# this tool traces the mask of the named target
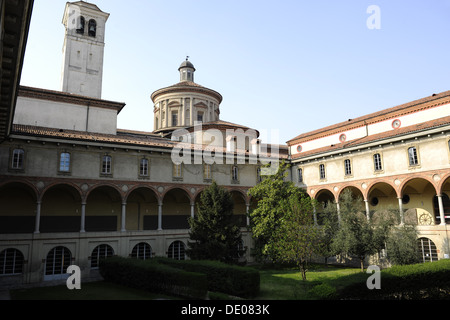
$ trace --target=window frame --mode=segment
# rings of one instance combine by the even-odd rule
[[[305,184],[304,183],[303,168],[301,167],[297,167],[297,182],[301,184]]]
[[[17,172],[23,172],[25,169],[25,159],[26,153],[24,148],[20,147],[16,147],[11,149],[9,165],[11,170]],[[19,153],[18,154],[18,159],[16,162],[16,151],[21,152]],[[15,165],[19,163],[21,164],[19,165]]]
[[[100,168],[100,175],[104,177],[111,177],[113,174],[113,157],[109,154],[103,154],[101,155]],[[105,159],[108,159],[109,157],[109,171],[105,171]],[[108,168],[108,164],[106,161],[106,168]]]
[[[173,163],[172,166],[172,180],[175,181],[182,181],[183,179],[183,164],[181,163],[177,165],[178,164]]]
[[[72,161],[73,161],[71,152],[65,151],[67,150],[63,150],[59,152],[58,153],[58,174],[66,175],[70,175],[72,171]],[[64,165],[68,167],[67,168],[67,170],[62,170],[62,164],[63,158],[62,160],[63,155],[67,155],[65,154],[69,155],[68,164],[69,165],[67,165],[67,160],[66,159]],[[66,168],[65,166],[64,168],[64,169]]]
[[[204,182],[211,182],[212,180],[212,165],[210,164],[204,163],[203,166],[203,178]]]
[[[345,177],[349,177],[353,176],[352,163],[351,159],[345,159],[344,162],[344,171]]]
[[[420,166],[419,150],[418,146],[414,145],[407,147],[408,166],[411,168]],[[413,158],[412,160],[411,156],[410,150],[414,149],[415,154],[411,155],[413,156]],[[414,160],[415,164],[410,161],[413,160]]]
[[[0,276],[7,276],[23,274],[25,259],[23,253],[19,250],[15,248],[6,248],[0,252]],[[8,261],[12,261],[12,265],[9,264]]]
[[[319,180],[323,181],[326,180],[326,169],[325,164],[319,164]]]
[[[383,159],[381,153],[377,152],[372,155],[372,159],[374,167],[374,171],[375,173],[379,173],[384,171]],[[377,163],[378,161],[378,165],[379,163],[380,168],[377,168]],[[379,159],[377,160],[376,157],[377,155]]]
[[[240,179],[239,178],[239,167],[236,165],[232,165],[231,168],[231,183],[235,184],[239,184]]]
[[[141,179],[149,179],[150,177],[150,161],[149,159],[145,157],[141,157],[138,161],[138,177]],[[143,172],[143,161],[146,161],[146,167]]]

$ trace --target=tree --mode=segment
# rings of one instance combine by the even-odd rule
[[[190,230],[190,241],[188,244],[187,254],[193,259],[197,259],[216,260],[228,263],[236,263],[240,253],[238,249],[239,245],[242,241],[240,229],[233,220],[233,202],[231,194],[225,189],[221,187],[214,181],[210,186],[204,189],[201,195],[200,200],[195,218],[189,218]]]
[[[417,246],[417,231],[414,225],[409,225],[405,224],[400,226],[393,228],[392,229],[388,238],[387,237],[386,246],[387,256],[389,260],[392,264],[404,265],[409,264],[420,263],[420,257],[419,252]]]
[[[328,258],[335,254],[333,249],[332,244],[337,233],[339,229],[339,221],[338,214],[336,208],[336,204],[330,201],[323,204],[323,211],[318,214],[318,220],[320,221],[321,229],[321,235],[320,233],[321,241],[320,253],[324,258],[326,266],[327,264]]]
[[[291,197],[300,198],[301,190],[294,185],[292,181],[285,181],[284,179],[287,174],[288,165],[284,162],[281,162],[277,171],[274,175],[269,176],[265,176],[261,182],[249,190],[249,194],[257,201],[257,207],[250,213],[251,223],[251,229],[255,242],[254,255],[257,260],[264,260],[274,254],[271,251],[273,247],[268,245],[273,240],[274,232],[279,226],[286,211],[286,200]]]
[[[364,270],[364,261],[366,257],[376,253],[376,246],[374,240],[374,231],[370,223],[365,216],[361,213],[362,209],[362,203],[361,199],[354,199],[350,190],[344,190],[340,198],[340,212],[340,225],[332,244],[332,249],[335,254],[341,254],[359,257],[362,273]]]
[[[306,274],[308,267],[308,262],[313,254],[319,252],[320,246],[320,232],[319,227],[314,225],[313,212],[313,203],[307,195],[301,194],[300,198],[292,196],[285,200],[282,206],[284,213],[283,217],[280,222],[279,227],[275,230],[272,238],[267,247],[277,261],[286,262],[294,262],[299,269],[303,280],[306,280]]]

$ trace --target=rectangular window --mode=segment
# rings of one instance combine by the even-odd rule
[[[211,167],[212,166],[208,164],[204,164],[203,168],[204,180],[211,180],[212,178]]]
[[[352,174],[351,163],[352,162],[348,159],[347,158],[344,162],[345,170],[345,175],[347,175],[347,176]]]
[[[176,165],[178,164],[173,164],[173,178],[182,178],[182,165],[180,164]]]
[[[203,122],[203,112],[198,112],[197,115],[197,121],[199,122]]]
[[[239,181],[239,173],[238,168],[237,166],[233,166],[232,169],[232,181],[235,182]]]
[[[178,126],[178,113],[176,112],[172,112],[172,126]]]
[[[325,169],[325,168],[324,164],[320,164],[322,165],[319,165],[320,179],[324,179],[326,178]]]
[[[60,160],[59,171],[62,172],[70,172],[70,163],[71,157],[70,153],[64,152],[63,151],[60,155]]]
[[[416,147],[410,147],[408,150],[409,161],[409,165],[411,166],[418,165],[418,160],[417,151]]]
[[[373,156],[374,162],[374,167],[375,171],[380,171],[382,170],[381,155],[377,153]]]
[[[12,159],[12,164],[11,162],[12,169],[23,169],[24,161],[24,155],[25,153],[23,149],[15,149],[13,150]]]
[[[262,182],[261,167],[257,167],[257,183]]]
[[[145,176],[145,177],[149,176],[149,160],[145,158],[144,158],[140,160],[140,167],[139,172],[140,176]]]
[[[112,172],[112,157],[110,156],[103,156],[102,165],[102,174],[111,174]]]
[[[298,168],[297,170],[298,174],[298,181],[299,183],[303,183],[303,172],[302,168]]]

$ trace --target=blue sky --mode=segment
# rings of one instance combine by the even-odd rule
[[[271,1],[259,0],[193,0],[189,1],[159,0],[97,0],[92,2],[111,15],[106,26],[103,91],[102,98],[127,103],[118,119],[118,128],[146,131],[153,131],[153,106],[149,95],[158,89],[179,82],[178,67],[187,55],[196,68],[196,82],[221,93],[224,99],[221,105],[221,119],[254,128],[269,133],[265,138],[266,142],[282,143],[302,133],[408,102],[450,89],[450,1],[362,0]],[[60,91],[64,28],[61,22],[66,0],[36,0],[34,7],[21,81],[23,85]],[[368,29],[366,22],[372,16],[366,10],[371,4],[380,7],[381,29]],[[270,133],[272,129],[278,131],[278,140]]]

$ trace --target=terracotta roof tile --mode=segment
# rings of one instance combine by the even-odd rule
[[[311,156],[333,151],[344,150],[348,148],[357,146],[365,144],[370,142],[374,142],[394,137],[413,133],[422,131],[422,130],[435,128],[450,124],[450,116],[446,116],[438,119],[410,126],[384,132],[377,134],[371,135],[358,139],[353,140],[345,143],[341,143],[304,152],[298,154],[292,155],[292,159],[299,159]]]

